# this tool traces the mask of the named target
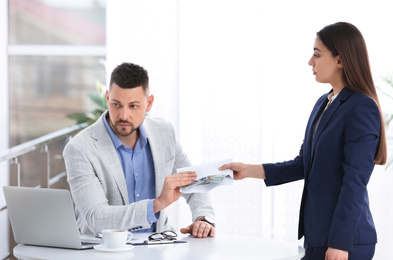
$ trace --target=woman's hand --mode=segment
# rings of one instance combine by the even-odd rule
[[[240,180],[246,178],[254,178],[265,179],[265,174],[264,169],[262,164],[246,164],[237,162],[233,162],[233,163],[226,164],[220,167],[219,170],[224,170],[229,169],[233,170],[234,174],[233,176],[235,180]]]
[[[345,251],[329,247],[327,251],[326,250],[325,260],[347,260],[349,255],[348,251]]]

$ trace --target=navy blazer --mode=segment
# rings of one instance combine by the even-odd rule
[[[305,236],[305,242],[314,247],[329,247],[349,251],[357,244],[373,244],[377,242],[377,237],[369,205],[367,185],[375,164],[374,159],[380,139],[381,123],[381,118],[378,107],[374,100],[362,94],[344,88],[328,108],[324,111],[328,101],[327,97],[328,93],[319,98],[312,111],[306,128],[304,140],[298,156],[294,160],[272,164],[264,164],[266,176],[265,182],[267,186],[277,185],[301,179],[305,180],[299,220],[299,239]],[[320,116],[320,121],[314,135],[313,126]]]

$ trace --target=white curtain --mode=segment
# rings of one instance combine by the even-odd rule
[[[318,97],[329,90],[329,86],[316,83],[307,62],[311,56],[316,32],[325,25],[339,21],[352,22],[362,31],[368,45],[372,68],[377,84],[382,84],[380,78],[393,70],[393,53],[388,51],[393,44],[389,26],[393,21],[387,1],[364,2],[360,1],[334,1],[329,3],[314,1],[281,1],[235,0],[231,1],[217,0],[182,1],[176,0],[158,1],[140,1],[119,0],[107,2],[108,34],[107,45],[108,73],[116,65],[124,61],[134,62],[145,67],[150,72],[152,92],[156,99],[151,115],[168,118],[175,126],[184,148],[194,164],[202,163],[229,158],[249,163],[275,162],[294,158],[299,151],[309,113]],[[217,188],[210,193],[215,207],[218,233],[270,237],[300,243],[297,239],[298,216],[303,182],[298,182],[267,189],[261,180],[245,180],[230,186]],[[393,242],[391,220],[393,208],[388,202],[393,194],[389,186],[393,173],[377,168],[369,186],[371,204],[380,239],[375,259],[393,258],[393,251],[387,246]],[[178,229],[191,223],[191,216],[182,199],[169,208]],[[381,97],[383,108],[393,113],[393,107]]]
[[[9,103],[8,76],[8,65],[7,67],[8,59],[5,58],[8,41],[8,5],[7,1],[2,1],[0,4],[0,48],[3,52],[0,62],[0,74],[2,75],[0,79],[0,88],[2,92],[0,99],[0,154],[4,154],[9,147],[9,136],[8,132],[9,122],[9,117],[8,113]],[[3,210],[0,214],[0,228],[1,232],[0,237],[0,254],[0,258],[2,259],[9,255],[9,224],[7,211]],[[8,162],[0,162],[0,187],[7,185],[9,185]],[[0,208],[6,207],[5,199],[2,190],[0,192]]]

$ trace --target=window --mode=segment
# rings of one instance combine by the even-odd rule
[[[73,1],[39,0],[9,0],[9,89],[10,147],[14,146],[32,139],[73,124],[73,121],[66,118],[67,114],[88,110],[87,92],[95,91],[95,80],[105,82],[105,69],[101,61],[105,58],[105,2],[93,0]]]
[[[106,2],[94,0],[61,1],[57,0],[8,0],[8,19],[9,33],[8,37],[9,105],[9,148],[41,136],[74,124],[73,120],[67,118],[68,114],[83,112],[89,110],[90,102],[87,93],[96,91],[96,81],[105,82],[106,73],[104,63],[106,52]],[[35,186],[40,184],[40,173],[46,170],[46,164],[37,159],[40,155],[29,154],[21,157],[21,186]],[[51,146],[51,156],[61,158],[62,148],[61,144]],[[59,169],[52,158],[50,168]]]

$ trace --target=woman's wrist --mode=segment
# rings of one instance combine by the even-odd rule
[[[265,179],[265,173],[264,168],[262,164],[255,164],[250,166],[253,168],[251,169],[252,177],[255,178],[261,179]]]

